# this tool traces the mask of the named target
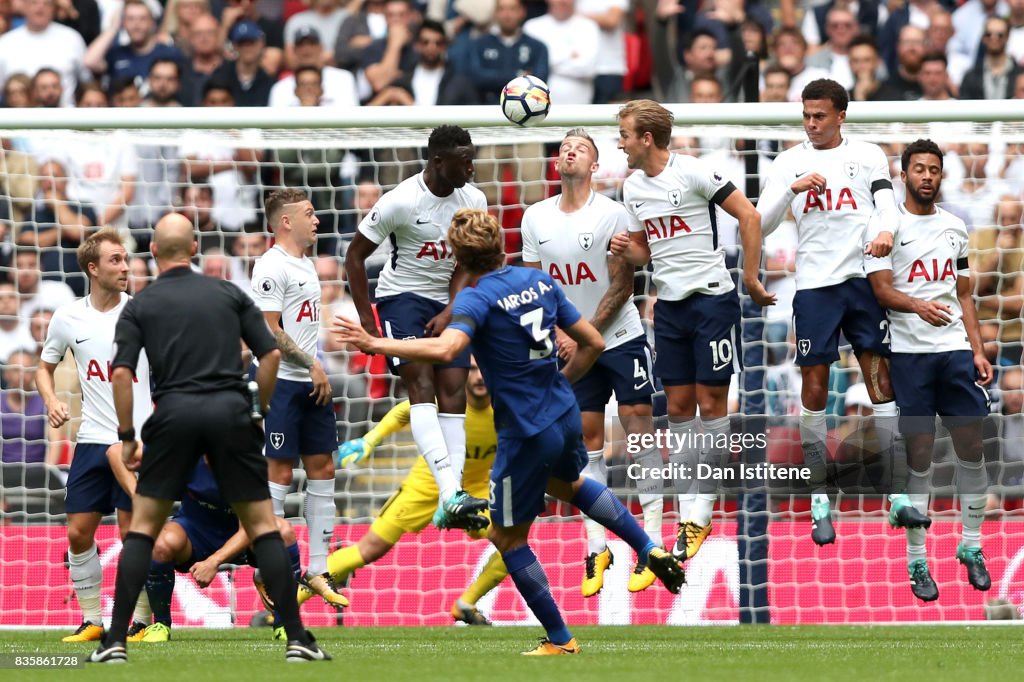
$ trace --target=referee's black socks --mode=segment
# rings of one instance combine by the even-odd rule
[[[124,644],[135,606],[149,572],[154,544],[154,539],[144,534],[130,531],[125,538],[119,559],[115,587],[115,597],[111,623],[103,642],[108,645],[117,642]]]
[[[297,588],[290,560],[281,535],[277,530],[259,536],[253,540],[252,545],[261,575],[275,604],[277,614],[281,620],[279,624],[284,627],[289,641],[298,641],[304,644],[310,643],[307,634],[301,622],[296,596]]]

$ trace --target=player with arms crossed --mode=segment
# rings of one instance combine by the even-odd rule
[[[761,250],[760,217],[748,199],[719,172],[699,159],[669,152],[673,120],[671,112],[651,100],[635,100],[619,109],[620,148],[626,153],[628,167],[636,170],[624,183],[624,202],[630,215],[629,233],[616,233],[611,242],[611,252],[638,266],[653,263],[658,296],[654,325],[657,374],[665,389],[670,430],[681,447],[669,458],[696,473],[698,460],[717,468],[725,463],[730,432],[727,398],[731,375],[741,369],[739,298],[720,247],[715,213],[718,206],[738,220],[744,252],[743,279],[753,301],[761,306],[774,304],[774,295],[768,293],[758,279]],[[680,519],[673,555],[684,560],[694,557],[710,533],[712,512],[717,495],[717,482],[679,480],[680,510],[688,508],[687,520]],[[696,436],[698,407],[703,433]]]
[[[469,133],[457,126],[445,125],[433,130],[428,140],[426,169],[385,194],[364,218],[346,254],[345,267],[354,304],[364,329],[372,336],[380,336],[369,299],[365,261],[384,240],[390,240],[393,251],[380,276],[376,291],[378,312],[385,336],[396,339],[438,336],[451,319],[451,299],[466,283],[466,277],[457,267],[447,236],[453,214],[460,208],[487,209],[484,193],[468,184],[474,172],[475,150]],[[440,489],[439,506],[433,521],[438,528],[486,526],[486,519],[475,517],[486,508],[486,501],[470,496],[460,488],[466,441],[465,428],[465,386],[469,351],[440,366],[391,358],[389,366],[402,378],[411,400],[410,417],[412,434]]]
[[[204,588],[213,582],[221,565],[227,563],[257,565],[254,553],[248,551],[251,543],[235,512],[222,495],[206,459],[200,458],[188,483],[179,508],[162,528],[154,546],[151,565],[146,581],[146,590],[152,606],[154,621],[146,630],[141,641],[150,643],[170,641],[172,621],[171,608],[176,572],[189,573],[200,587]],[[292,527],[284,518],[274,517],[285,544],[296,580],[302,577],[299,549]],[[109,462],[121,486],[127,494],[134,495],[137,482],[135,474],[127,468],[118,453],[108,453]],[[270,611],[274,610],[266,585],[257,580],[256,587],[261,599]],[[283,626],[274,631],[278,638],[283,637]]]
[[[328,557],[328,567],[336,583],[340,584],[357,569],[383,558],[405,533],[417,534],[429,524],[437,507],[438,492],[437,485],[425,460],[420,456],[399,488],[382,506],[375,521],[357,543],[337,550]],[[490,396],[475,359],[472,358],[466,385],[467,406],[465,427],[467,443],[464,482],[467,493],[479,497],[487,497],[489,488],[489,476],[497,446],[493,409]],[[396,406],[386,414],[379,424],[363,437],[345,442],[338,450],[339,465],[347,468],[360,464],[387,437],[408,425],[410,418],[410,403],[406,400]],[[452,619],[472,625],[490,625],[489,620],[475,607],[479,599],[496,587],[508,574],[499,554],[494,552],[483,568],[479,576],[453,604],[451,610]],[[466,530],[472,539],[482,539],[488,537],[485,529]],[[303,604],[304,598],[301,594],[298,601]]]
[[[83,622],[75,633],[64,638],[65,642],[98,641],[103,635],[101,595],[102,569],[95,540],[96,530],[103,516],[116,509],[122,540],[127,532],[132,510],[131,498],[120,488],[107,458],[108,449],[121,450],[110,375],[116,321],[131,297],[126,293],[129,269],[127,252],[116,230],[104,229],[94,233],[78,247],[77,256],[80,268],[89,278],[90,290],[87,296],[58,308],[51,320],[36,377],[38,389],[47,407],[50,426],[60,427],[70,419],[69,406],[59,401],[55,391],[54,372],[68,350],[72,352],[77,366],[83,398],[82,420],[67,483],[65,507],[67,511],[70,573],[78,603],[83,612]],[[143,423],[152,411],[148,360],[143,352],[133,386],[136,423]],[[141,639],[150,618],[148,601],[142,596],[129,631],[130,642]]]
[[[581,411],[583,434],[589,461],[583,474],[607,485],[607,467],[604,457],[605,431],[605,407],[614,390],[620,419],[626,433],[651,433],[653,381],[651,355],[638,311],[633,302],[634,266],[619,256],[609,255],[608,248],[613,234],[626,232],[630,219],[622,205],[592,190],[591,177],[598,167],[598,152],[592,137],[581,127],[568,131],[560,146],[557,167],[561,180],[561,194],[528,207],[522,219],[523,265],[546,270],[561,286],[566,296],[603,336],[606,348],[592,368],[572,387]],[[589,598],[602,590],[604,573],[614,560],[607,546],[604,526],[588,518],[585,523],[589,546],[581,594]],[[637,480],[645,530],[654,538],[662,537],[663,481],[652,476]],[[633,593],[648,588],[656,578],[640,558],[630,578],[628,587]],[[562,330],[555,330],[559,357],[564,361],[570,360],[576,345]],[[650,447],[635,457],[645,470],[663,466],[659,450]]]
[[[451,324],[436,338],[408,340],[380,339],[369,335],[358,323],[338,317],[333,326],[341,339],[366,351],[443,364],[467,350],[471,342],[493,399],[498,445],[490,480],[491,538],[524,600],[548,634],[529,655],[579,654],[580,646],[570,634],[551,595],[547,577],[527,541],[532,522],[545,506],[545,492],[576,507],[607,527],[633,547],[670,591],[678,593],[684,578],[682,566],[650,538],[605,485],[579,474],[587,462],[578,407],[569,383],[582,377],[605,347],[601,334],[582,318],[550,276],[535,269],[505,266],[504,239],[496,220],[481,210],[461,210],[455,214],[448,238],[460,264],[471,277],[478,278],[474,287],[462,290],[456,297]],[[560,373],[554,346],[556,324],[578,344],[575,353]]]
[[[790,208],[795,218],[798,231],[796,278],[797,290],[793,303],[797,350],[796,361],[802,376],[800,430],[805,462],[811,469],[812,540],[820,546],[835,542],[827,486],[826,408],[830,366],[837,358],[840,331],[853,346],[873,405],[876,424],[883,439],[883,452],[891,453],[898,420],[886,359],[889,352],[888,322],[864,274],[864,250],[879,258],[888,254],[892,246],[892,232],[899,219],[887,159],[878,145],[849,139],[841,134],[848,103],[847,91],[833,80],[821,79],[810,82],[802,91],[803,126],[809,140],[780,154],[772,165],[758,206],[765,234],[775,230]],[[890,498],[890,522],[907,528],[926,527],[931,522],[914,508],[905,494],[892,494]]]
[[[337,430],[329,380],[316,356],[320,317],[320,284],[314,265],[306,254],[316,241],[318,220],[307,194],[301,190],[283,189],[270,193],[265,206],[267,220],[275,235],[275,246],[256,261],[252,275],[252,296],[274,335],[282,356],[276,385],[264,425],[270,489],[275,515],[283,517],[285,499],[293,478],[293,468],[300,457],[307,474],[304,513],[309,535],[308,571],[300,582],[335,607],[347,605],[344,597],[337,593],[327,570],[327,558],[336,512],[334,500],[335,476],[333,453],[337,445]]]
[[[968,261],[968,234],[964,221],[934,205],[942,182],[943,154],[932,140],[917,140],[903,150],[901,175],[907,190],[891,254],[882,258],[864,257],[868,278],[880,304],[889,311],[891,342],[891,375],[910,464],[908,491],[911,502],[922,515],[928,514],[929,486],[935,436],[935,417],[938,413],[949,431],[957,457],[956,481],[962,517],[962,539],[956,550],[957,560],[966,566],[969,582],[976,590],[989,590],[991,583],[981,547],[981,527],[986,509],[988,480],[982,452],[982,419],[989,413],[986,391],[981,387],[992,382],[993,370],[984,353],[972,291]],[[908,568],[913,595],[926,602],[938,599],[938,589],[928,570],[924,528],[907,528]]]

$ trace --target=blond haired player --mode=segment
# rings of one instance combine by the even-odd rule
[[[420,456],[398,490],[385,502],[371,527],[356,544],[339,549],[328,557],[328,569],[334,581],[339,584],[354,571],[385,556],[405,533],[418,533],[429,525],[437,508],[438,486],[426,461]],[[460,473],[464,488],[471,496],[486,499],[489,495],[489,477],[497,447],[497,442],[491,398],[475,359],[471,359],[466,388],[466,448],[465,471]],[[454,619],[473,625],[490,625],[489,621],[475,606],[479,599],[496,587],[508,574],[499,552],[494,552],[476,579],[452,605],[451,614]],[[407,426],[410,421],[410,403],[407,399],[391,410],[376,427],[362,438],[346,442],[338,450],[339,466],[349,467],[363,460],[389,435]],[[473,539],[487,539],[487,528],[466,531]],[[300,604],[313,595],[310,591],[300,588],[299,597]]]

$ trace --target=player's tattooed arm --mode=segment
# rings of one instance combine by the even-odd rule
[[[289,362],[308,369],[312,367],[315,358],[301,350],[290,336],[281,329],[277,329],[274,333],[274,337],[276,341],[284,359]]]
[[[321,406],[329,404],[332,399],[332,391],[329,380],[322,366],[316,357],[301,350],[290,336],[277,324],[270,324],[283,359],[309,370],[313,388],[310,394],[316,404]],[[264,313],[268,315],[275,315],[279,321],[279,313]]]
[[[310,370],[313,366],[316,358],[302,351],[291,337],[285,332],[281,323],[281,311],[264,311],[263,316],[277,343],[283,360]]]
[[[635,267],[621,256],[609,255],[607,260],[609,274],[610,286],[599,302],[590,322],[598,331],[603,332],[608,325],[633,293]]]

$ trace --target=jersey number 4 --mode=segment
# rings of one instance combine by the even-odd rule
[[[524,328],[528,327],[533,341],[530,345],[530,359],[542,359],[547,357],[553,352],[553,345],[550,335],[550,329],[546,329],[542,327],[543,321],[543,308],[536,308],[520,316],[519,321]]]

